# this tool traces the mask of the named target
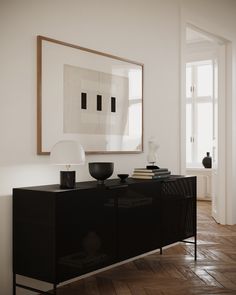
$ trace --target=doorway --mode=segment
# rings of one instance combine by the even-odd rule
[[[202,199],[211,200],[212,204],[212,217],[219,223],[226,224],[226,182],[225,175],[226,157],[225,153],[226,137],[225,133],[226,123],[225,111],[226,109],[226,95],[225,91],[226,87],[226,41],[209,33],[189,24],[186,27],[184,45],[184,79],[183,96],[184,100],[182,104],[184,111],[184,119],[182,115],[185,124],[181,126],[185,133],[183,144],[186,145],[181,150],[186,151],[182,154],[184,165],[185,173],[197,175],[197,198]],[[209,152],[213,163],[211,168],[203,168],[202,160],[206,155]]]

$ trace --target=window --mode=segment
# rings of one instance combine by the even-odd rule
[[[213,100],[214,93],[213,89],[214,71],[214,60],[203,60],[205,61],[192,62],[186,64],[186,159],[187,167],[197,167],[202,166],[202,160],[208,151],[212,154],[213,138],[213,124],[214,116],[213,112],[214,98]]]

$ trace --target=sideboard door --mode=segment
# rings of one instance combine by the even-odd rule
[[[136,183],[131,185],[125,190],[122,193],[118,198],[118,212],[117,216],[118,222],[118,254],[119,260],[127,259],[151,251],[160,247],[160,183],[156,182],[148,182],[144,183]]]
[[[57,228],[57,273],[60,281],[61,281],[87,273],[114,263],[117,255],[116,250],[115,223],[115,203],[110,201],[111,197],[109,191],[96,189],[69,191],[64,194],[60,193],[57,198],[56,220]]]
[[[13,194],[13,272],[25,276],[49,282],[55,282],[54,255],[54,230],[53,207],[54,201],[53,194],[46,192],[42,194],[40,191],[35,191],[20,189],[14,189]]]
[[[177,178],[162,182],[162,192],[161,205],[162,209],[161,213],[162,235],[162,246],[168,245],[172,243],[180,241],[193,236],[196,234],[196,177],[190,177],[188,178]]]

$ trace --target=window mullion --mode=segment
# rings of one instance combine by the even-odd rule
[[[193,72],[193,77],[192,82],[194,87],[193,96],[193,107],[192,124],[193,144],[192,145],[192,162],[195,163],[197,162],[197,156],[196,158],[197,152],[197,114],[196,98],[197,90],[197,69],[196,65],[193,65],[193,69],[192,74]]]
[[[207,102],[212,102],[213,101],[213,97],[212,96],[208,96],[202,97],[196,96],[196,99],[197,101],[202,103]]]

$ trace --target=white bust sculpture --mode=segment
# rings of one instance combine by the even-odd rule
[[[155,163],[157,159],[156,154],[157,150],[159,147],[159,146],[155,141],[151,140],[149,140],[148,143],[148,153],[147,158],[149,164],[150,162],[153,166],[154,164]]]

